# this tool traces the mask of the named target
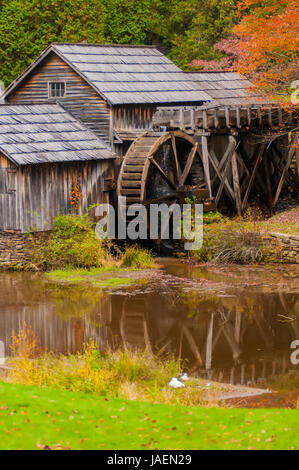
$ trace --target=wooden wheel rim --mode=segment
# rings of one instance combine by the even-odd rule
[[[161,134],[162,133],[148,132],[136,140],[129,149],[124,159],[118,179],[117,192],[118,197],[123,196],[127,197],[127,205],[134,204],[144,204],[146,201],[146,187],[150,168],[152,163],[152,159],[155,154],[163,144],[174,139],[180,139],[191,145],[191,153],[195,153],[190,157],[193,162],[197,155],[202,163],[202,158],[198,144],[191,136],[181,131],[174,131]],[[191,164],[189,171],[185,177],[186,180],[192,168],[192,163]],[[176,156],[175,161],[179,160],[179,156]],[[181,172],[183,178],[185,169]]]

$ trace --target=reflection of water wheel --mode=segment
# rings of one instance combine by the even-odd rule
[[[126,205],[137,204],[145,205],[165,203],[169,206],[175,203],[184,203],[186,197],[195,195],[198,202],[204,202],[207,210],[213,210],[214,206],[208,198],[209,194],[206,186],[202,161],[197,142],[187,134],[180,131],[161,133],[149,132],[135,141],[126,154],[120,173],[118,183],[118,195],[127,197]]]
[[[134,297],[133,299],[127,298],[123,303],[121,320],[120,321],[120,329],[123,345],[125,348],[130,347],[143,350],[152,351],[148,328],[148,327],[145,315],[145,305],[144,300],[140,299],[140,300]]]

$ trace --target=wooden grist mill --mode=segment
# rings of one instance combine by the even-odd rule
[[[181,204],[190,199],[203,204],[205,212],[222,208],[228,213],[242,213],[253,198],[257,198],[273,211],[286,187],[289,194],[298,191],[299,156],[295,160],[296,148],[296,116],[286,112],[278,106],[271,103],[263,103],[251,93],[251,83],[235,72],[185,73],[154,47],[115,45],[53,43],[5,91],[2,97],[6,103],[0,106],[0,229],[24,233],[34,228],[38,231],[50,230],[57,214],[66,214],[75,208],[78,214],[83,214],[90,206],[116,202],[116,196],[125,196],[127,205],[140,203],[147,207],[152,203]]]

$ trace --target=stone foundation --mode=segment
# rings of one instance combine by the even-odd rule
[[[299,236],[272,232],[271,232],[263,237],[265,241],[267,250],[267,252],[269,248],[269,252],[271,259],[273,256],[273,261],[284,263],[299,263]]]
[[[12,231],[0,231],[0,268],[12,269],[16,269],[21,268],[28,263],[27,245],[28,241],[27,236],[18,232]]]

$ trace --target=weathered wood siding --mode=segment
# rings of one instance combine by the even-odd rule
[[[19,104],[47,102],[55,102],[59,101],[68,111],[78,118],[89,128],[95,132],[97,136],[103,139],[106,143],[110,143],[111,134],[110,123],[110,109],[105,100],[100,97],[97,92],[70,67],[66,63],[53,53],[48,57],[18,89],[7,98],[7,103],[15,104]],[[66,97],[62,98],[48,99],[48,83],[55,81],[66,81]]]
[[[59,214],[68,214],[72,210],[71,199],[71,194],[75,184],[78,183],[80,198],[79,209],[78,213],[82,214],[93,204],[109,202],[109,192],[105,192],[105,179],[113,177],[113,161],[109,160],[68,163],[43,164],[33,165],[16,168],[4,157],[0,155],[0,230],[14,230],[24,232],[34,229],[44,231],[51,229],[53,218]],[[8,186],[15,183],[15,190]],[[12,176],[7,176],[13,170]]]
[[[17,202],[16,191],[16,172],[17,170],[14,164],[9,161],[6,157],[0,154],[0,230],[14,230],[19,228],[19,222]]]
[[[116,106],[113,108],[114,112],[114,126],[116,130],[123,129],[121,130],[130,129],[147,129],[151,127],[152,123],[153,116],[156,111],[156,105],[122,105],[120,106]]]
[[[105,178],[111,177],[113,169],[113,161],[93,161],[70,163],[43,164],[20,167],[18,175],[18,202],[20,213],[20,230],[24,232],[34,229],[41,231],[45,231],[51,229],[53,218],[59,214],[68,214],[72,210],[71,199],[71,194],[74,187],[78,182],[80,197],[80,205],[78,213],[82,214],[93,204],[109,202],[109,193],[104,191],[104,182]]]

